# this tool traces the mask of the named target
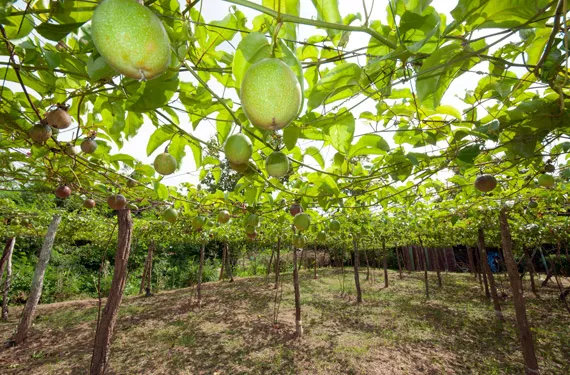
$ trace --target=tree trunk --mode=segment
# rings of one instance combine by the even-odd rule
[[[205,253],[205,245],[201,243],[200,248],[200,259],[198,275],[197,282],[197,303],[199,307],[201,304],[201,294],[202,278]]]
[[[426,291],[426,298],[429,299],[429,288],[428,273],[427,262],[424,262],[424,275]],[[428,249],[424,248],[424,252],[426,256],[426,260],[427,258],[427,250]],[[420,246],[423,248],[423,245]]]
[[[506,211],[504,209],[500,211],[500,225],[503,250],[503,254],[510,281],[518,326],[519,339],[520,339],[525,365],[525,373],[528,375],[540,373],[534,347],[532,336],[527,319],[524,296],[521,291],[521,283],[512,251],[512,240]]]
[[[396,245],[395,249],[397,260],[398,265],[399,277],[401,280],[403,277],[402,272],[402,268],[400,256],[400,252],[398,247]]]
[[[432,248],[432,262],[435,268],[437,276],[438,282],[438,287],[442,288],[442,280],[441,275],[439,253],[439,249],[437,248]]]
[[[315,242],[314,249],[314,279],[316,280],[318,278],[317,271],[317,245]]]
[[[28,331],[32,323],[35,310],[36,309],[40,299],[42,291],[45,272],[50,258],[58,226],[61,221],[61,217],[59,214],[55,214],[48,228],[41,250],[38,262],[35,269],[31,287],[31,290],[24,308],[22,314],[14,340],[16,345],[20,344],[26,339]]]
[[[367,252],[368,254],[368,250],[365,250],[364,252],[366,265],[367,271],[366,277],[366,281],[368,281],[370,278],[370,269],[368,257]]]
[[[480,286],[481,290],[484,290],[483,281],[482,276],[480,270],[480,264],[481,264],[480,260],[480,256],[478,251],[475,251],[475,257],[474,255],[475,265],[475,269]]]
[[[354,273],[355,284],[357,293],[357,303],[362,303],[362,294],[360,285],[359,274],[359,254],[358,249],[357,242],[355,238],[353,238],[354,259],[353,263]]]
[[[389,285],[388,275],[387,258],[387,252],[385,243],[385,239],[382,240],[383,255],[383,259],[384,279],[384,285],[386,289]]]
[[[536,288],[535,279],[535,270],[533,262],[533,258],[530,251],[529,250],[526,246],[523,246],[523,249],[526,256],[528,260],[527,265],[527,269],[530,275],[531,290],[535,296],[539,296]]]
[[[271,266],[273,261],[275,250],[276,249],[272,247],[272,251],[269,262],[268,263],[266,274],[266,280],[267,282],[271,271]]]
[[[226,251],[226,263],[227,261],[226,269],[228,274],[230,278],[229,282],[234,282],[233,275],[231,257],[231,252],[228,244],[226,240],[224,243],[224,244]]]
[[[113,278],[108,298],[95,334],[94,348],[90,371],[90,375],[103,375],[107,372],[110,350],[110,346],[127,278],[127,267],[131,246],[133,223],[129,209],[117,210],[118,224],[118,239]]]
[[[470,246],[467,246],[467,251],[469,266],[470,273],[476,278],[477,278],[476,271],[475,273],[474,267],[473,254],[472,250]]]
[[[227,242],[224,242],[222,253],[222,257],[221,266],[219,277],[219,281],[223,280],[224,276],[224,268],[226,263],[227,249]]]
[[[11,256],[15,243],[15,237],[11,237],[6,240],[5,248],[0,259],[0,280],[2,280],[3,274],[8,262],[8,260]]]
[[[279,284],[280,270],[280,253],[281,241],[281,237],[278,237],[277,247],[276,252],[275,273],[275,282],[274,289],[277,289]]]
[[[486,272],[489,283],[490,289],[495,311],[496,317],[501,321],[505,321],[502,313],[499,299],[494,278],[487,260],[487,255],[485,241],[485,236],[483,228],[478,228],[478,245],[480,253],[480,257],[485,260],[482,263],[485,274]]]
[[[151,240],[148,250],[147,257],[145,261],[145,266],[143,274],[139,291],[139,294],[142,294],[143,291],[146,291],[147,296],[150,296],[151,283],[152,271],[152,262],[153,254],[155,246],[154,240]]]
[[[295,317],[296,333],[297,337],[301,337],[303,334],[302,322],[301,317],[301,310],[300,289],[299,278],[297,262],[297,249],[293,245],[293,266],[294,264],[293,273],[294,292],[295,308]]]
[[[2,321],[8,321],[8,302],[12,271],[12,257],[13,251],[15,244],[15,237],[10,237],[7,241],[6,247],[2,258],[4,259],[4,255],[7,255],[4,261],[5,267],[5,275],[6,275],[4,283],[3,294],[2,310],[1,317]],[[3,271],[0,270],[0,281],[2,278]]]

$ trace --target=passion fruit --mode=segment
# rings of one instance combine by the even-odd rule
[[[294,204],[293,203],[289,209],[290,214],[293,216],[295,216],[303,211],[301,204],[295,203]]]
[[[532,200],[530,202],[529,200],[528,207],[529,209],[533,209],[538,207],[538,203],[536,201]]]
[[[310,217],[308,214],[304,213],[298,213],[294,218],[294,219],[293,223],[297,230],[302,231],[304,231],[308,229],[310,225]]]
[[[69,127],[72,123],[72,119],[67,111],[67,107],[63,106],[59,106],[59,107],[51,111],[46,114],[46,120],[49,126],[58,129],[65,129]]]
[[[171,155],[166,152],[158,155],[157,156],[154,161],[154,167],[157,172],[162,175],[169,175],[173,173],[176,169],[177,165],[176,159]]]
[[[124,196],[120,194],[115,194],[117,195],[112,195],[108,197],[107,202],[109,207],[114,210],[120,210],[125,208],[127,204],[127,200]]]
[[[230,219],[230,213],[226,210],[221,210],[218,214],[218,222],[223,224],[228,222]]]
[[[177,210],[171,207],[171,208],[166,209],[163,213],[163,218],[167,221],[171,223],[173,223],[177,221],[178,215],[179,214]]]
[[[226,142],[224,148],[225,155],[229,162],[234,164],[247,165],[253,151],[251,140],[245,135],[240,133],[229,136]]]
[[[335,232],[340,230],[341,228],[340,222],[336,220],[332,219],[329,224],[329,228],[331,231],[335,231]]]
[[[83,206],[88,209],[91,209],[95,207],[96,205],[96,204],[95,200],[91,199],[85,199],[83,203]]]
[[[475,188],[480,191],[483,192],[489,192],[493,190],[494,190],[497,185],[497,181],[495,177],[491,175],[487,174],[485,174],[477,177],[474,183]]]
[[[46,142],[52,135],[53,134],[52,129],[50,126],[42,124],[36,124],[30,129],[29,134],[30,138],[36,143],[38,144],[42,144]]]
[[[256,229],[255,226],[250,225],[246,225],[245,228],[246,235],[247,234],[249,234],[256,233]]]
[[[87,138],[82,142],[80,146],[82,151],[87,154],[90,154],[95,152],[98,146],[96,141],[90,138]]]
[[[195,217],[194,217],[192,221],[192,226],[195,230],[199,231],[200,230],[204,227],[206,220],[207,219],[203,216],[199,215]]]
[[[317,240],[320,242],[325,242],[327,238],[327,235],[325,231],[320,231],[317,235]]]
[[[246,233],[247,237],[252,240],[256,238],[258,234],[257,231],[253,231],[252,233]]]
[[[91,22],[91,34],[96,49],[109,65],[125,76],[138,80],[149,80],[159,76],[167,70],[170,63],[171,53],[169,37],[160,19],[148,8],[141,4],[136,0],[104,0],[95,9]]]
[[[555,180],[553,176],[549,174],[543,174],[538,177],[538,183],[540,186],[549,188],[554,186],[555,182]]]
[[[549,163],[544,166],[544,171],[548,173],[552,173],[555,172],[556,169],[554,165]]]
[[[302,234],[295,234],[293,238],[293,244],[295,247],[296,248],[301,249],[305,247],[306,241],[306,237]]]
[[[289,66],[279,59],[269,58],[260,61],[250,66],[244,75],[240,90],[240,96],[242,107],[246,116],[253,125],[264,130],[276,130],[284,128],[298,115],[302,100],[302,94],[299,82],[295,74]]]
[[[270,154],[266,159],[265,164],[265,168],[269,176],[277,178],[280,178],[284,176],[288,173],[290,165],[289,160],[285,154],[281,152],[277,151]]]
[[[69,197],[70,196],[72,192],[71,188],[66,185],[62,185],[57,188],[56,187],[55,194],[56,196],[61,199],[65,199]]]
[[[255,227],[259,226],[259,216],[256,214],[251,214],[247,217],[246,221],[246,225],[249,225]]]

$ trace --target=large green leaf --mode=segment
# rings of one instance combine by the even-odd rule
[[[80,27],[82,26],[84,22],[67,24],[56,24],[45,22],[37,26],[35,30],[40,34],[40,35],[49,40],[55,41],[59,41],[64,39],[69,34],[76,31]]]
[[[339,11],[338,6],[338,0],[312,0],[313,4],[317,11],[317,19],[325,21],[331,23],[342,23],[342,18]],[[340,32],[338,30],[330,29],[326,29],[327,33],[332,38]]]
[[[308,95],[308,109],[311,110],[325,103],[332,102],[335,95],[345,90],[351,91],[351,93],[356,91],[360,88],[359,83],[362,72],[362,70],[356,63],[345,63],[335,67],[326,73],[317,83],[312,89]]]
[[[295,16],[300,16],[300,0],[263,0],[262,5],[271,9],[273,9],[283,14],[287,14]],[[298,27],[296,23],[285,23],[282,28],[286,31],[283,36],[286,39],[293,40],[297,40],[297,27]]]
[[[384,154],[390,150],[390,146],[381,136],[373,134],[365,134],[352,146],[348,155],[348,158],[350,158],[361,155],[375,155]]]
[[[401,16],[399,32],[400,32],[400,36],[406,48],[412,53],[424,52],[429,53],[433,52],[436,48],[436,42],[439,35],[440,23],[440,17],[433,7],[428,7],[423,13],[423,15],[413,12],[407,11]],[[422,48],[430,41],[433,42],[426,48]]]
[[[338,151],[347,155],[351,147],[351,143],[353,139],[355,128],[355,119],[352,113],[347,111],[346,109],[343,109],[333,118],[330,125],[326,128],[327,138],[328,142]]]
[[[178,74],[170,75],[165,74],[157,78],[149,81],[137,82],[127,87],[127,91],[130,95],[127,105],[127,108],[132,111],[139,112],[145,112],[159,108],[167,104],[177,90],[179,83]]]

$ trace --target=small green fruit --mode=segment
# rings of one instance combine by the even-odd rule
[[[178,217],[178,211],[175,209],[171,207],[172,208],[169,208],[163,212],[163,218],[167,221],[171,223],[177,222],[176,221]]]
[[[42,144],[48,140],[52,135],[52,129],[50,126],[41,124],[37,124],[32,127],[29,132],[29,135],[35,143]]]
[[[250,66],[244,75],[240,90],[240,96],[242,107],[247,117],[254,126],[264,130],[278,130],[288,125],[297,115],[301,107],[302,95],[300,84],[295,74],[289,66],[279,59],[269,58],[260,61]]]
[[[320,242],[325,242],[327,238],[327,235],[325,231],[320,231],[317,235],[317,240]]]
[[[340,222],[336,220],[332,219],[329,224],[329,228],[331,231],[335,231],[335,232],[340,230],[341,228]]]
[[[218,222],[223,224],[228,222],[230,219],[230,214],[227,210],[223,210],[218,213]]]
[[[192,227],[196,230],[201,230],[205,224],[206,220],[206,218],[200,215],[194,217],[192,223]]]
[[[528,208],[531,209],[537,208],[538,207],[538,203],[536,201],[532,200],[528,203]]]
[[[243,134],[239,133],[230,136],[226,141],[224,148],[225,155],[229,162],[234,164],[247,165],[253,151],[251,140]]]
[[[82,151],[87,154],[91,154],[91,153],[95,152],[98,146],[96,141],[92,139],[88,138],[83,141],[80,146]]]
[[[166,71],[170,63],[171,54],[169,37],[161,21],[152,11],[135,0],[104,0],[98,5],[93,14],[91,25],[91,32],[93,41],[97,50],[109,65],[125,76],[138,80],[149,80],[159,76]]]
[[[302,231],[304,231],[308,229],[310,225],[310,217],[308,214],[304,213],[298,213],[294,218],[294,219],[293,223],[297,230]]]
[[[245,227],[245,231],[247,235],[254,233],[256,233],[256,229],[255,226],[250,225],[246,225]]]
[[[547,187],[549,188],[554,186],[555,182],[555,180],[553,176],[549,174],[543,174],[538,177],[538,184],[543,187]]]
[[[255,227],[259,226],[259,216],[256,214],[251,214],[247,217],[246,224],[247,225]]]
[[[170,175],[175,171],[177,167],[177,163],[175,158],[170,154],[165,152],[158,155],[155,159],[153,164],[155,169],[159,174],[164,175]]]
[[[284,176],[288,173],[290,165],[289,164],[289,160],[285,154],[281,152],[273,152],[266,158],[265,165],[266,170],[269,176],[279,178]]]
[[[305,247],[306,241],[306,237],[302,234],[296,234],[293,238],[293,243],[295,247],[296,248],[301,249]]]

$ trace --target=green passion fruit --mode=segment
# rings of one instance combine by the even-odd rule
[[[97,50],[109,65],[125,76],[138,80],[149,80],[159,76],[167,70],[170,63],[171,51],[169,37],[160,19],[148,8],[141,4],[136,0],[104,0],[98,5],[93,14],[91,25],[92,39]]]
[[[304,231],[308,229],[310,225],[310,217],[308,214],[304,213],[298,213],[294,218],[294,219],[293,223],[297,230],[302,231]]]
[[[243,110],[247,117],[254,126],[264,130],[276,130],[284,128],[296,117],[301,107],[302,95],[300,84],[295,74],[289,66],[279,59],[269,58],[260,61],[250,66],[245,73],[240,90],[240,97]]]
[[[532,200],[528,202],[528,208],[533,209],[538,207],[538,203],[536,201]]]
[[[281,152],[277,151],[270,154],[266,159],[265,164],[265,168],[269,176],[277,178],[280,178],[284,176],[288,173],[290,165],[289,160],[285,154]]]
[[[229,211],[225,210],[223,210],[218,213],[218,222],[223,224],[228,222],[229,221],[231,216],[230,215]]]
[[[153,164],[155,169],[159,174],[164,175],[169,175],[173,173],[177,168],[177,164],[176,160],[173,156],[166,152],[158,155],[156,157]]]
[[[325,231],[320,231],[317,235],[317,240],[320,242],[325,242],[327,238],[327,235]]]
[[[115,194],[117,195],[113,195],[109,196],[107,200],[108,206],[114,210],[120,210],[126,207],[127,203],[126,199],[123,195],[119,194]]]
[[[335,231],[335,232],[340,230],[341,228],[340,222],[336,220],[332,219],[329,224],[329,228],[331,231]]]
[[[52,129],[50,126],[42,124],[36,124],[30,129],[29,134],[30,137],[35,143],[42,144],[48,140],[52,135]]]
[[[306,237],[302,234],[295,234],[293,238],[293,243],[295,247],[295,248],[303,249],[306,243]]]
[[[252,226],[255,227],[259,226],[259,216],[256,214],[251,214],[247,217],[246,221],[246,225]]]
[[[224,148],[225,155],[229,162],[235,164],[248,166],[248,161],[252,154],[253,150],[252,144],[250,139],[243,134],[239,133],[230,136],[226,141]],[[245,172],[237,171],[243,173]]]
[[[497,185],[497,181],[495,177],[491,175],[487,174],[485,174],[477,177],[474,183],[475,188],[480,191],[483,192],[489,192],[493,190]]]
[[[554,186],[555,182],[555,180],[553,176],[549,174],[543,174],[538,177],[538,184],[543,187],[550,187]]]
[[[173,223],[177,221],[178,215],[179,214],[177,210],[171,207],[165,210],[162,215],[165,220],[171,223]]]
[[[195,217],[194,217],[192,221],[192,227],[196,230],[201,230],[205,224],[206,220],[207,219],[203,216],[199,215]]]
[[[247,235],[254,233],[256,233],[256,229],[255,226],[250,225],[246,225],[245,227],[245,231]]]

